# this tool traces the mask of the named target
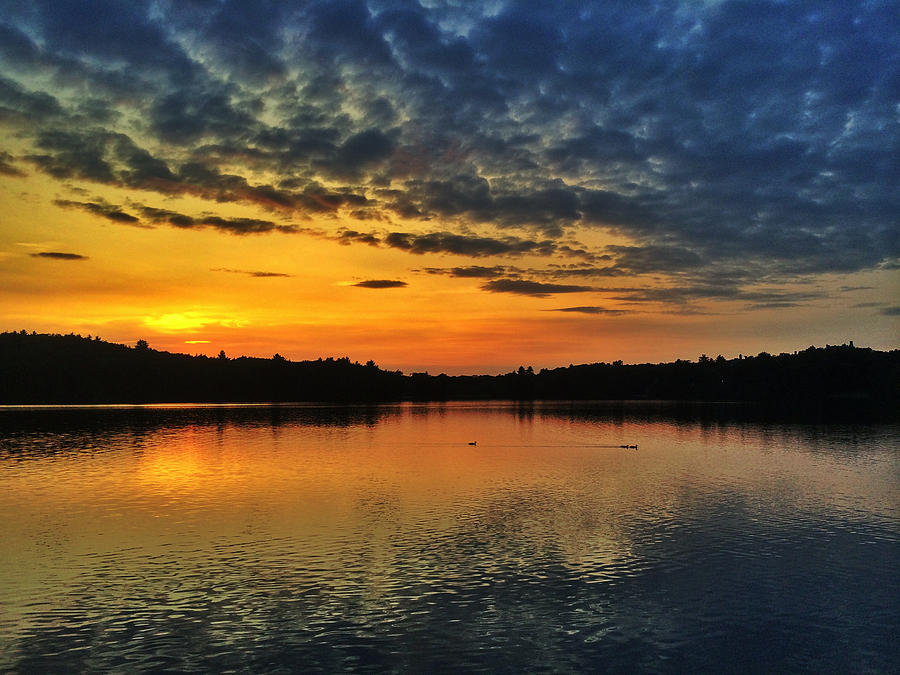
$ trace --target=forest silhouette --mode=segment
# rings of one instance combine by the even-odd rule
[[[530,365],[505,374],[453,376],[383,370],[370,361],[363,365],[346,357],[291,361],[277,354],[270,358],[188,355],[155,350],[143,339],[131,347],[88,336],[30,333],[24,331],[0,333],[0,404],[71,404],[221,402],[348,402],[363,401],[504,399],[517,400],[637,400],[752,401],[780,405],[827,405],[835,409],[896,411],[900,402],[900,349],[886,352],[847,344],[772,355],[767,353],[733,358],[699,356],[698,360],[653,364],[595,363],[534,371]]]

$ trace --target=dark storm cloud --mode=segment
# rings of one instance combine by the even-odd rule
[[[396,280],[367,280],[352,284],[352,286],[357,287],[373,289],[401,288],[408,286],[407,282]]]
[[[387,0],[359,2],[155,2],[48,0],[0,0],[0,123],[32,145],[20,155],[48,175],[221,201],[244,202],[295,214],[352,212],[359,219],[384,208],[384,217],[430,220],[435,234],[407,235],[410,224],[386,226],[387,234],[345,231],[339,240],[392,247],[419,254],[571,256],[561,242],[581,228],[606,228],[621,236],[611,267],[625,274],[701,275],[721,265],[778,268],[783,277],[874,268],[900,256],[900,122],[900,8],[896,1],[823,3],[814,0],[593,2],[428,3]],[[486,233],[478,238],[464,228],[474,222]],[[519,230],[513,239],[498,235],[511,228]]]
[[[165,0],[166,15],[179,33],[189,35],[207,47],[217,66],[228,69],[232,75],[243,80],[258,82],[281,78],[285,73],[286,65],[277,53],[283,45],[281,29],[284,16],[288,9],[288,3],[266,0],[260,0],[250,3],[233,0],[217,2]]]
[[[36,150],[48,153],[30,155],[25,158],[32,162],[42,171],[57,178],[79,178],[102,183],[114,183],[116,179],[112,166],[106,157],[106,146],[109,135],[101,131],[85,133],[51,129],[38,134],[35,144]]]
[[[314,180],[281,181],[284,187],[251,183],[242,175],[224,172],[204,162],[188,161],[170,169],[170,162],[153,155],[124,134],[108,132],[100,127],[83,130],[51,129],[38,133],[34,145],[42,154],[29,154],[25,158],[46,174],[65,179],[74,178],[112,185],[149,190],[172,196],[189,195],[219,202],[247,202],[269,210],[316,213],[335,212],[342,208],[366,209],[374,204],[367,197],[349,188],[327,189]],[[290,187],[302,187],[299,191]]]
[[[113,66],[120,64],[132,69],[154,71],[182,81],[190,78],[198,67],[164,29],[164,24],[155,18],[147,5],[119,0],[97,0],[87,3],[76,0],[48,0],[43,2],[22,3],[11,1],[2,3],[3,15],[14,25],[21,21],[46,45],[45,49],[59,56],[77,59],[93,60]]]
[[[6,24],[0,23],[0,56],[5,62],[18,67],[30,65],[39,61],[41,57],[40,50],[33,40],[16,28]]]
[[[228,87],[207,85],[178,89],[158,100],[151,111],[151,118],[154,129],[163,140],[175,143],[192,143],[204,138],[227,138],[240,137],[256,126],[256,121],[251,111],[238,108],[232,102],[232,92]]]
[[[121,175],[123,182],[130,186],[139,187],[151,186],[155,183],[160,184],[170,184],[178,180],[172,172],[166,162],[152,155],[146,150],[140,147],[124,134],[119,134],[111,141],[111,152],[124,166]]]
[[[63,108],[55,97],[42,91],[30,91],[16,82],[0,76],[0,122],[17,122],[25,126],[30,126],[44,120],[55,118],[63,114]]]
[[[549,236],[560,237],[562,226],[576,221],[581,217],[579,199],[574,191],[563,186],[551,186],[535,189],[493,187],[488,180],[478,176],[460,174],[448,180],[432,181],[407,181],[406,191],[397,195],[397,210],[401,213],[412,208],[411,214],[450,217],[467,217],[479,222],[489,222],[501,227],[533,226],[543,230]]]
[[[540,297],[548,297],[552,294],[585,292],[595,290],[593,287],[587,286],[555,284],[515,279],[498,279],[484,283],[481,287],[482,290],[497,293],[507,293]]]
[[[349,137],[337,150],[331,159],[316,163],[320,168],[336,177],[351,178],[361,175],[364,169],[379,164],[390,157],[394,150],[395,143],[389,136],[376,129],[369,129]]]
[[[39,252],[31,254],[31,257],[60,260],[72,261],[83,260],[87,260],[89,257],[79,254],[64,252]]]

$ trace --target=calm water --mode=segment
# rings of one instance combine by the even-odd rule
[[[186,407],[0,410],[0,669],[27,672],[117,671],[392,671],[899,672],[900,666],[900,430],[897,426],[764,423],[715,409],[699,416],[666,406],[468,404],[362,407]]]

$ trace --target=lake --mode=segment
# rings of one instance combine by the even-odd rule
[[[483,402],[360,406],[290,405],[0,408],[0,670],[27,672],[119,671],[360,672],[900,672],[900,428],[895,424],[798,423],[761,418],[739,407],[665,404]]]

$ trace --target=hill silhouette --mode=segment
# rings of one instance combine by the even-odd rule
[[[522,400],[660,399],[698,401],[756,401],[779,405],[823,404],[850,410],[897,410],[900,397],[900,350],[885,352],[848,345],[812,347],[790,354],[771,355],[767,353],[733,359],[701,357],[696,361],[653,364],[593,363],[538,371],[526,366],[502,375],[447,376],[382,370],[370,361],[364,365],[345,357],[293,362],[276,354],[271,358],[193,356],[154,350],[143,340],[132,347],[77,335],[35,334],[23,331],[0,334],[0,404],[206,402],[367,401],[503,399]]]

